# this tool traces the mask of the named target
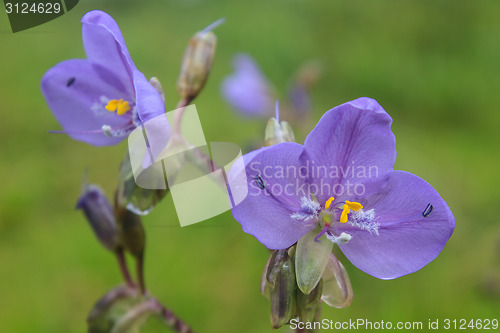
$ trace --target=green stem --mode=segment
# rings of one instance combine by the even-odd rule
[[[121,272],[127,285],[132,288],[135,288],[136,286],[132,278],[128,269],[125,257],[123,248],[121,247],[116,251],[117,258]]]

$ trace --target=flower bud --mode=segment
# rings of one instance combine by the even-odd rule
[[[115,251],[119,245],[119,238],[112,208],[103,191],[96,185],[89,184],[85,186],[85,188],[77,203],[76,208],[82,210],[91,226],[96,236],[102,245],[111,251]]]
[[[118,228],[117,228],[123,245],[125,249],[129,251],[134,257],[141,260],[144,252],[145,242],[145,233],[140,216],[137,215],[127,209],[123,207],[115,207],[115,214]]]
[[[109,291],[100,299],[96,303],[89,313],[87,318],[88,332],[97,333],[101,333],[110,332],[114,325],[121,315],[124,315],[127,310],[142,300],[138,291],[139,290],[124,286],[118,286]]]
[[[124,207],[138,215],[146,215],[150,213],[157,203],[161,201],[167,193],[169,189],[146,189],[139,187],[135,181],[130,161],[130,156],[128,151],[120,167],[120,172],[117,189],[115,197],[115,206]]]
[[[322,300],[331,307],[340,308],[348,307],[352,303],[353,297],[353,290],[347,272],[344,267],[332,253],[330,256],[328,263],[322,277],[323,283]]]
[[[165,101],[165,94],[162,85],[160,81],[157,77],[151,77],[149,81],[149,82],[158,92],[162,98],[163,100],[164,103]]]
[[[191,100],[197,96],[205,85],[211,69],[216,47],[216,36],[211,30],[216,26],[223,22],[219,20],[202,31],[196,33],[190,40],[182,61],[181,69],[177,84],[178,92],[183,99]]]
[[[309,295],[306,295],[299,290],[301,289],[297,289],[297,297],[296,301],[298,316],[302,322],[311,322],[318,318],[318,315],[321,310],[321,299],[323,287],[323,283],[321,279],[320,281]]]
[[[289,322],[290,319],[295,315],[296,283],[293,260],[289,256],[286,250],[279,250],[274,253],[269,263],[267,276],[269,284],[269,294],[271,302],[271,325],[276,329]]]
[[[140,332],[142,327],[145,323],[148,318],[152,315],[161,313],[162,308],[156,299],[147,299],[142,302],[136,305],[131,308],[121,317],[117,320],[112,329],[109,333],[127,333]]]
[[[317,82],[323,73],[323,64],[318,60],[312,59],[314,60],[310,60],[301,66],[297,72],[295,81],[303,86],[308,89],[312,88]]]
[[[271,117],[268,122],[266,127],[265,134],[265,145],[268,146],[283,142],[295,142],[294,134],[292,129],[290,125],[285,121],[278,122],[275,117]]]
[[[275,117],[271,117],[268,122],[265,131],[265,145],[268,146],[284,142],[295,142],[295,138],[291,126],[285,121],[279,122],[279,104],[277,100],[276,105],[276,113]]]
[[[268,260],[261,276],[260,287],[261,294],[268,300],[270,300],[270,284],[267,279],[269,266],[273,255],[271,255],[271,256]],[[276,252],[274,250],[273,254]]]

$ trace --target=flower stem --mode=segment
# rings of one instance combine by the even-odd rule
[[[181,333],[194,333],[194,332],[187,324],[174,314],[172,310],[168,309],[158,302],[157,305],[161,308],[160,312],[162,317],[163,318],[165,323],[176,332]]]
[[[132,278],[128,269],[127,264],[126,262],[123,248],[120,247],[116,252],[117,258],[121,272],[127,285],[132,288],[135,288],[136,286]]]
[[[139,289],[142,295],[143,294],[145,293],[144,268],[144,252],[143,252],[137,257],[136,264],[136,268],[137,278],[139,286]]]
[[[173,132],[173,133],[178,134],[180,135],[180,131],[182,118],[185,110],[185,107],[194,99],[189,97],[186,97],[181,99],[178,103],[176,107],[176,109],[181,109],[180,111],[176,113],[174,121]]]

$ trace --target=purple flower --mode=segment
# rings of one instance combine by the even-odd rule
[[[84,15],[82,19],[82,37],[87,59],[73,59],[64,61],[51,68],[42,78],[41,89],[49,107],[64,129],[61,133],[65,133],[76,139],[97,146],[116,144],[126,138],[133,129],[154,118],[165,113],[164,103],[160,95],[133,63],[120,30],[113,18],[104,12],[95,10]],[[170,126],[164,130],[170,133]]]
[[[235,70],[234,74],[225,79],[222,85],[222,92],[225,99],[239,112],[244,115],[253,117],[270,116],[274,108],[274,99],[269,82],[263,74],[253,59],[249,55],[241,54],[234,57],[234,66]]]
[[[77,203],[76,208],[81,209],[85,215],[93,230],[96,236],[103,246],[114,252],[119,245],[119,238],[114,213],[112,208],[102,189],[95,185],[90,184],[85,186],[84,190]]]
[[[360,98],[337,107],[325,113],[315,128],[307,137],[304,145],[293,143],[283,143],[259,149],[244,156],[245,170],[232,169],[230,173],[230,180],[246,173],[248,189],[248,196],[232,210],[234,218],[241,224],[244,231],[253,235],[269,249],[287,249],[312,230],[317,229],[316,240],[320,242],[332,242],[337,244],[345,255],[355,266],[369,274],[382,279],[391,279],[417,271],[437,257],[454,230],[454,218],[447,204],[429,184],[420,178],[407,172],[392,170],[396,157],[395,138],[390,128],[392,119],[374,99]]]

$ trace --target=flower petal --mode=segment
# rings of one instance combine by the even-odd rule
[[[392,171],[396,157],[395,138],[390,128],[392,119],[375,100],[368,98],[360,98],[336,107],[325,113],[311,133],[307,137],[305,141],[305,152],[301,159],[305,164],[310,159],[310,168],[313,180],[321,190],[317,196],[323,203],[331,196],[347,199],[350,199],[341,195],[347,191],[347,186],[352,191],[363,192],[367,195],[375,193],[381,188]],[[344,191],[341,191],[339,184],[344,186]]]
[[[120,30],[117,24],[109,14],[98,10],[94,10],[85,14],[82,19],[82,36],[84,47],[87,57],[91,62],[99,64],[113,72],[118,79],[114,84],[121,85],[120,89],[127,91],[128,95],[133,95],[132,82],[133,71],[135,66],[131,58]]]
[[[41,89],[49,107],[64,129],[73,139],[83,141],[98,146],[115,144],[123,140],[126,136],[114,137],[108,137],[101,130],[102,125],[108,125],[114,128],[124,128],[130,121],[130,115],[119,116],[114,112],[105,111],[102,98],[115,99],[126,97],[125,92],[121,91],[114,85],[109,83],[116,80],[113,74],[100,66],[83,59],[74,59],[61,62],[46,72],[41,81]]]
[[[244,231],[254,236],[269,249],[284,249],[295,243],[310,230],[314,228],[314,223],[308,223],[292,219],[290,215],[300,210],[301,206],[300,197],[304,180],[299,177],[294,177],[293,170],[297,170],[300,166],[298,158],[304,147],[295,143],[282,143],[268,147],[265,147],[243,156],[248,187],[248,194],[242,201],[231,210],[235,219],[241,224]],[[234,167],[229,172],[229,184],[234,179],[240,179],[242,170]],[[265,188],[260,188],[254,177],[261,175]],[[238,197],[239,193],[234,193],[235,189],[231,188],[233,195]]]
[[[340,245],[341,250],[354,265],[366,273],[381,279],[393,279],[417,271],[437,257],[452,234],[455,225],[454,218],[447,204],[429,184],[419,177],[405,171],[394,171],[381,193],[364,199],[363,204],[366,209],[374,209],[379,224],[378,236],[367,231],[351,229],[352,238],[346,245]],[[423,213],[429,203],[433,206],[432,213],[424,218]]]
[[[144,124],[150,120],[166,113],[165,105],[159,92],[152,86],[141,72],[134,68],[133,73],[133,79],[135,91],[137,112],[140,120]],[[161,120],[162,117],[156,118]],[[170,134],[170,126],[168,130]]]
[[[253,59],[249,56],[245,54],[241,54],[235,57],[234,61],[235,73],[224,80],[222,87],[222,93],[226,100],[239,112],[246,116],[268,116],[272,114],[273,109],[273,99],[269,83],[262,73]]]

